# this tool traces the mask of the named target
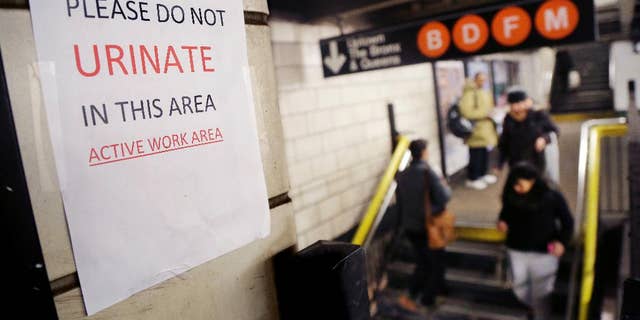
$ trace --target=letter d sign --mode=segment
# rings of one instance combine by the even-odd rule
[[[477,51],[485,45],[489,37],[489,31],[487,23],[480,16],[474,15],[466,15],[459,19],[455,24],[453,30],[453,40],[455,44],[461,51],[469,53]]]

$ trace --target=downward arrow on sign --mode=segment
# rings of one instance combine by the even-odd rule
[[[336,41],[331,41],[329,44],[329,52],[330,50],[329,56],[324,58],[324,63],[334,74],[338,73],[348,58],[343,54],[339,53],[338,49],[338,45]]]

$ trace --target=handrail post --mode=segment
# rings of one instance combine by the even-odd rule
[[[637,102],[635,100],[635,82],[630,80],[629,85],[630,106],[628,110],[629,142],[628,148],[629,176],[630,216],[630,272],[631,278],[640,279],[640,117],[638,114]]]
[[[595,263],[597,251],[597,240],[599,205],[599,195],[601,143],[601,138],[607,136],[623,136],[627,131],[627,126],[624,118],[589,121],[583,125],[580,158],[579,201],[578,206],[580,210],[578,214],[584,214],[583,228],[584,248],[583,265],[580,296],[578,306],[578,320],[587,320],[593,292],[595,272]]]

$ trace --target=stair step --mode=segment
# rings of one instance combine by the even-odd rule
[[[458,285],[470,285],[478,287],[485,287],[500,290],[509,290],[509,284],[498,277],[494,274],[469,270],[464,270],[452,268],[447,268],[445,278],[448,283],[454,283]],[[387,266],[387,270],[389,277],[389,285],[392,287],[406,287],[415,269],[416,265],[412,263],[396,261]]]
[[[376,299],[377,309],[377,314],[372,318],[376,320],[416,320],[421,319],[444,320],[515,320],[526,319],[526,310],[520,306],[513,307],[509,307],[499,304],[492,304],[478,303],[473,301],[456,298],[445,298],[444,301],[439,303],[435,309],[427,310],[428,314],[422,311],[422,310],[416,314],[412,314],[402,310],[397,303],[398,296],[408,293],[404,290],[386,289],[378,295]]]
[[[522,309],[510,308],[494,305],[479,304],[468,301],[455,299],[446,299],[444,303],[440,305],[435,314],[436,316],[440,314],[444,315],[466,316],[470,319],[503,320],[523,320],[527,319],[526,311]]]
[[[445,276],[447,282],[455,282],[460,284],[464,284],[484,287],[488,287],[502,290],[506,290],[510,289],[510,284],[503,280],[498,278],[495,274],[489,274],[467,270],[453,269],[449,268],[446,272],[446,278]]]
[[[499,245],[491,243],[486,243],[460,240],[452,243],[446,247],[446,251],[452,253],[480,256],[487,256],[492,257],[501,258],[505,256],[505,252],[502,246],[503,245]]]

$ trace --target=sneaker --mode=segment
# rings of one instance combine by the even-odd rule
[[[480,178],[487,184],[492,184],[496,183],[498,179],[497,178],[495,175],[488,174]]]
[[[487,183],[482,180],[484,179],[479,179],[475,180],[472,180],[474,181],[468,180],[466,181],[466,185],[469,189],[470,188],[477,190],[483,190],[487,188]]]
[[[414,312],[414,313],[418,311],[418,306],[412,299],[405,295],[401,295],[398,299],[398,303],[401,308],[407,311]]]

